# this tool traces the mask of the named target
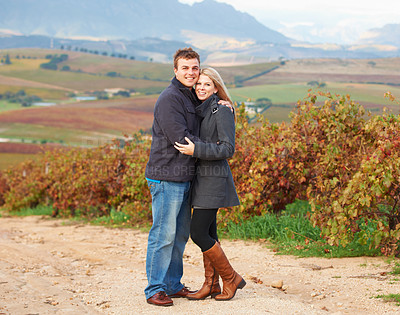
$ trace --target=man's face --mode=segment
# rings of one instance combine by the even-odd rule
[[[192,59],[184,59],[180,58],[182,59],[178,59],[177,66],[177,68],[174,68],[174,72],[177,79],[178,80],[185,86],[189,88],[193,87],[196,83],[198,79],[199,75],[199,69],[200,67],[199,62],[196,58]]]

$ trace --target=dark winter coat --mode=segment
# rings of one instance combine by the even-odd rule
[[[222,105],[218,105],[219,98],[214,94],[196,108],[196,112],[201,118],[200,137],[201,141],[195,142],[195,148],[193,156],[199,159],[197,165],[197,171],[192,188],[192,204],[194,207],[207,208],[215,208],[236,206],[240,204],[236,191],[231,171],[227,159],[233,156],[235,149],[235,125],[234,116],[230,108]]]
[[[148,179],[181,182],[192,181],[196,171],[194,158],[190,156],[182,154],[174,148],[174,142],[187,143],[183,138],[187,137],[194,141],[199,141],[199,118],[196,114],[195,106],[200,103],[195,95],[194,90],[186,87],[178,80],[174,77],[169,85],[160,95],[155,105],[154,114],[154,119],[152,129],[152,139],[150,156],[145,171],[145,175]]]

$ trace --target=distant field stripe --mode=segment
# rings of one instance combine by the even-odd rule
[[[13,166],[25,161],[29,159],[35,159],[39,156],[36,154],[31,154],[11,153],[1,153],[0,151],[0,170],[5,170]]]
[[[51,127],[64,128],[76,130],[97,131],[103,131],[111,130],[127,133],[138,131],[140,129],[147,129],[151,127],[153,119],[153,113],[141,111],[115,108],[78,108],[59,107],[55,106],[44,108],[30,108],[23,111],[8,111],[0,114],[0,123],[17,123],[37,125]]]
[[[68,91],[72,91],[74,90],[68,88],[56,85],[46,83],[38,82],[34,80],[31,80],[14,77],[13,75],[7,76],[9,75],[0,74],[0,85],[5,85],[23,87],[31,87],[44,88],[60,90]]]

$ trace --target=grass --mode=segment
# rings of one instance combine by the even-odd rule
[[[267,85],[263,85],[247,87],[236,88],[230,89],[230,93],[234,101],[241,102],[247,101],[248,99],[255,100],[261,98],[269,98],[273,104],[295,104],[299,99],[303,99],[307,94],[309,87],[305,84],[271,84]]]
[[[400,294],[388,294],[386,295],[380,295],[376,296],[376,298],[380,298],[384,300],[386,302],[395,302],[397,306],[400,306]]]
[[[50,206],[39,205],[38,207],[34,208],[29,208],[23,209],[16,211],[10,211],[9,214],[13,216],[17,216],[24,217],[22,216],[40,215],[49,216],[52,214],[53,210],[54,209]]]
[[[39,68],[40,64],[47,62],[49,61],[45,59],[13,59],[11,56],[11,60],[12,64],[2,67],[0,67],[0,74],[4,74],[17,71],[26,70],[31,70]]]
[[[400,275],[400,263],[398,263],[396,262],[392,271],[391,274],[396,275]]]
[[[320,229],[312,226],[311,222],[307,218],[307,213],[311,210],[307,201],[296,201],[295,203],[288,205],[281,215],[269,214],[259,217],[254,217],[238,224],[228,223],[227,227],[222,229],[221,231],[225,237],[233,239],[268,240],[271,243],[273,248],[280,254],[288,254],[303,257],[328,257],[326,258],[341,257],[374,256],[381,254],[379,249],[369,249],[369,244],[361,245],[357,236],[350,244],[345,247],[328,245],[320,236]]]
[[[111,227],[126,227],[130,225],[131,216],[121,211],[116,211],[115,209],[111,209],[110,215],[96,218],[90,221],[91,224],[98,225],[103,225]]]
[[[67,98],[67,92],[63,90],[46,88],[39,88],[22,86],[8,85],[2,85],[1,83],[0,88],[0,94],[4,94],[6,92],[10,92],[15,93],[21,90],[24,90],[27,95],[35,95],[43,99],[44,100],[50,100],[54,101],[59,100],[66,100]],[[18,104],[20,109],[21,108],[21,104]]]
[[[105,215],[100,217],[89,219],[81,216],[79,210],[74,217],[69,218],[69,221],[74,222],[79,222],[116,228],[132,228],[134,225],[132,221],[132,217],[124,212],[112,209],[109,215]],[[4,209],[0,208],[0,218],[3,211],[12,216],[16,216],[20,217],[37,215],[40,216],[50,216],[53,214],[54,208],[48,205],[40,205],[34,208],[26,208],[16,211],[7,211]],[[150,229],[151,225],[145,224],[141,226],[135,226],[135,228],[138,228],[143,231],[148,232]]]
[[[0,112],[2,112],[12,110],[23,109],[23,107],[18,103],[13,103],[5,101],[0,100]]]

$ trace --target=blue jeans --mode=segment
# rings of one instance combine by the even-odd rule
[[[161,290],[170,295],[179,291],[184,287],[181,281],[183,273],[183,253],[189,237],[191,216],[189,196],[190,186],[190,182],[184,182],[156,181],[148,180],[148,184],[152,197],[152,208],[153,224],[148,237],[148,241],[146,263],[146,269],[148,284],[145,290],[146,300]]]

